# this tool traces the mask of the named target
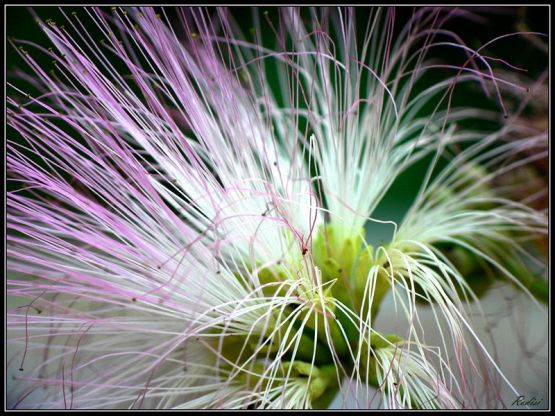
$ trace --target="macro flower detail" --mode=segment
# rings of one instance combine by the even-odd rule
[[[468,44],[448,26],[454,20],[482,21],[478,11],[458,8],[415,8],[400,26],[397,8],[252,8],[249,18],[239,16],[242,8],[60,7],[61,20],[34,18],[52,47],[22,39],[9,39],[28,67],[7,84],[7,221],[8,295],[13,305],[8,312],[8,366],[16,369],[7,389],[9,408],[191,409],[195,408],[300,409],[336,407],[406,409],[504,407],[499,386],[521,395],[478,330],[482,297],[507,285],[545,315],[549,297],[545,243],[548,229],[547,207],[540,204],[548,189],[536,166],[548,159],[548,127],[525,121],[530,103],[544,88],[545,75],[534,81],[519,74],[526,71],[494,53],[496,44],[528,37],[541,46],[546,35],[528,30],[500,34],[478,46]],[[377,213],[395,185],[412,176],[406,187],[410,202],[401,217]],[[457,92],[466,87],[492,108],[459,103]],[[478,378],[485,385],[484,393],[476,391]],[[445,61],[433,53],[447,50]],[[373,226],[389,230],[385,238]],[[423,314],[433,317],[423,326]]]

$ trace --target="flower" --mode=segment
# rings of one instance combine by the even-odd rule
[[[548,299],[545,280],[528,263],[526,242],[547,233],[547,212],[508,198],[494,179],[547,155],[547,133],[517,123],[522,108],[508,109],[501,92],[507,85],[524,96],[528,87],[501,77],[495,72],[497,63],[516,70],[507,60],[485,54],[489,46],[510,36],[540,36],[531,32],[498,36],[474,50],[445,25],[454,18],[477,18],[473,12],[462,9],[418,8],[399,31],[395,25],[396,9],[371,8],[361,39],[354,9],[283,9],[253,13],[252,30],[246,33],[226,8],[87,8],[71,11],[61,7],[64,23],[36,18],[53,46],[51,51],[27,41],[16,41],[33,75],[22,75],[36,94],[10,83],[7,117],[11,136],[7,144],[8,174],[17,187],[8,192],[8,294],[18,303],[7,316],[12,361],[20,370],[11,382],[9,404],[16,408],[320,408],[353,392],[357,407],[368,408],[377,396],[385,408],[441,408],[482,406],[469,380],[478,376],[511,384],[478,334],[465,301],[476,300],[491,276],[511,282],[537,302]],[[408,167],[424,162],[426,166],[416,197],[402,221],[375,217],[376,208]],[[454,104],[455,89],[466,84],[476,85],[500,107],[503,113]],[[400,331],[385,334],[375,322],[386,297],[392,295]],[[369,223],[383,223],[395,230],[388,242],[373,244],[363,228]],[[447,48],[464,56],[454,64],[425,59],[436,48]],[[419,317],[423,308],[433,310],[436,328],[423,330]],[[431,84],[425,77],[436,69],[450,74]],[[427,332],[439,331],[441,344],[427,345]],[[35,55],[48,55],[54,67],[49,73]],[[485,121],[500,126],[487,131],[477,127]]]

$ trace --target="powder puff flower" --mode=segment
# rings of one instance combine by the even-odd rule
[[[251,31],[238,23],[228,8],[88,8],[60,10],[64,21],[36,19],[53,46],[49,48],[23,40],[12,40],[31,71],[18,75],[26,84],[8,83],[7,169],[11,188],[7,194],[8,292],[13,305],[8,314],[9,366],[18,368],[8,387],[8,405],[13,408],[326,408],[335,398],[350,408],[454,408],[483,406],[472,379],[497,380],[517,392],[478,333],[468,305],[479,298],[481,287],[492,275],[525,292],[541,308],[548,288],[541,274],[542,261],[529,243],[547,234],[547,210],[532,206],[533,191],[512,199],[500,177],[547,157],[547,132],[518,123],[529,98],[541,85],[501,75],[521,70],[502,58],[488,55],[491,46],[513,36],[542,37],[531,31],[500,36],[474,48],[447,27],[452,19],[480,19],[465,9],[418,8],[403,26],[398,28],[394,9],[360,9],[367,16],[361,26],[354,9],[281,8],[270,12],[253,10]],[[412,166],[425,164],[412,204],[401,221],[374,215],[395,181]],[[474,85],[498,110],[460,106],[454,99],[457,88]],[[386,297],[393,303],[399,331],[386,334],[376,322]],[[389,241],[373,242],[371,225],[380,223],[393,231]],[[428,58],[442,48],[458,54],[454,63]],[[422,328],[421,315],[424,308],[433,312],[435,328]],[[508,89],[519,94],[519,107],[509,107],[504,96]],[[429,330],[441,334],[438,346],[426,341]],[[443,74],[440,81],[425,81],[430,73]],[[43,65],[45,55],[54,68]]]

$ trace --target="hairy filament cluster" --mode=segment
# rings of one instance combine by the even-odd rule
[[[9,82],[7,164],[10,187],[7,195],[8,293],[13,306],[8,314],[9,366],[17,369],[9,385],[8,405],[13,408],[327,408],[339,399],[344,407],[449,408],[504,406],[497,383],[516,390],[477,331],[469,305],[502,281],[526,293],[543,312],[549,296],[541,245],[548,228],[547,208],[536,204],[548,189],[533,166],[547,157],[547,129],[524,124],[528,103],[543,84],[509,75],[520,69],[489,51],[506,38],[529,37],[542,44],[542,34],[527,31],[499,36],[474,49],[448,27],[453,20],[482,21],[478,12],[457,8],[418,8],[398,27],[395,8],[281,8],[262,11],[254,8],[247,28],[228,8],[60,7],[61,21],[35,19],[53,46],[49,48],[26,40],[10,40],[33,73],[18,72],[18,82]],[[411,203],[402,220],[374,215],[394,184],[410,169],[423,164]],[[456,104],[454,88],[474,87],[498,107],[497,111]],[[378,320],[387,301],[394,303],[396,332],[381,329]],[[371,224],[382,224],[394,230],[388,241],[374,242]],[[474,377],[490,382],[486,403],[474,389]],[[454,62],[439,61],[428,56],[446,49],[459,56]],[[420,315],[425,308],[433,315],[433,328],[424,330]],[[428,331],[439,333],[439,345],[428,345]],[[518,98],[518,106],[506,102],[507,90]],[[532,175],[540,185],[523,190]],[[515,183],[506,184],[506,174],[515,174]],[[427,80],[437,70],[441,80]]]

